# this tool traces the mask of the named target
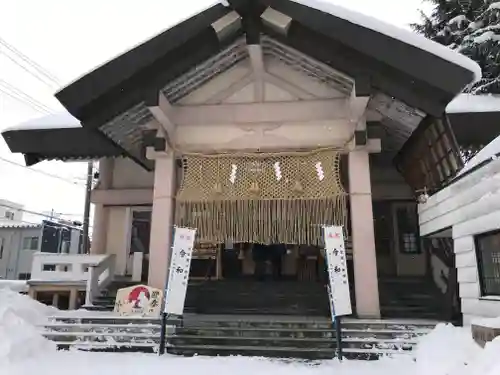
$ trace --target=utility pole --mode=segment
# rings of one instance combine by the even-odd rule
[[[90,202],[92,186],[93,176],[93,161],[89,161],[88,164],[87,173],[86,188],[84,208],[83,231],[82,252],[87,253],[89,245],[89,236],[90,206],[91,202]]]

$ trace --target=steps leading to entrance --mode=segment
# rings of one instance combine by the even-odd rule
[[[336,350],[335,330],[327,319],[284,316],[213,316],[186,315],[182,326],[169,328],[167,335],[167,349],[169,353],[186,356],[197,355],[238,355],[288,358],[321,359],[333,358]],[[60,349],[73,348],[83,350],[152,352],[158,349],[160,334],[160,325],[158,319],[128,318],[110,315],[91,317],[56,317],[51,322],[40,327],[45,337],[56,342]],[[345,319],[343,333],[343,346],[346,357],[360,359],[375,359],[382,355],[408,354],[416,345],[419,337],[429,332],[436,325],[435,321],[385,320],[367,320]]]
[[[325,287],[322,283],[316,282],[292,281],[277,281],[269,280],[260,282],[251,279],[247,280],[214,280],[190,282],[187,293],[185,311],[189,313],[208,314],[290,315],[301,316],[315,316],[328,317],[330,313],[328,300]],[[382,316],[388,318],[397,318],[402,317],[419,319],[447,320],[443,314],[443,305],[442,296],[436,288],[424,279],[418,278],[379,279],[380,302]],[[89,310],[106,311],[113,311],[116,291],[120,287],[131,286],[130,282],[114,282],[109,290],[104,294],[95,299],[94,304]],[[353,311],[355,309],[355,298],[352,294]]]
[[[310,315],[329,316],[329,305],[325,287],[322,283],[310,282],[286,281],[260,281],[248,280],[234,281],[228,280],[226,281],[209,281],[198,283],[190,283],[187,294],[186,305],[186,311],[202,314],[269,314],[306,316]]]
[[[420,318],[440,320],[445,320],[450,318],[443,315],[444,310],[443,296],[432,282],[424,278],[412,278],[397,277],[389,279],[380,278],[379,283],[379,292],[380,296],[381,312],[384,317],[391,318],[401,317],[414,318]]]
[[[85,309],[91,311],[113,311],[117,293],[118,289],[124,288],[136,285],[138,283],[129,280],[129,279],[120,278],[115,280],[109,285],[107,289],[103,291],[100,295],[93,299],[93,306],[85,306]]]

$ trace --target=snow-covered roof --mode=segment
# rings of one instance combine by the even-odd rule
[[[37,224],[33,223],[34,224],[19,221],[11,220],[0,220],[0,229],[35,229],[41,227],[41,224]]]
[[[450,114],[461,113],[495,112],[500,112],[500,95],[494,95],[490,94],[486,95],[460,94],[452,100],[446,108],[446,112]]]
[[[482,75],[481,67],[475,62],[467,57],[440,44],[430,40],[419,34],[406,30],[400,28],[364,14],[356,12],[326,1],[316,0],[291,0],[308,7],[316,9],[343,19],[347,21],[385,35],[430,53],[436,56],[460,66],[474,73],[476,81],[480,79]]]
[[[45,129],[68,128],[80,128],[81,126],[80,121],[74,117],[68,112],[63,111],[58,113],[48,115],[38,118],[32,119],[14,126],[7,128],[4,132],[15,130],[22,130]]]
[[[477,153],[464,167],[458,174],[457,177],[462,175],[466,173],[482,163],[492,159],[496,159],[498,154],[500,154],[500,135],[492,141]]]

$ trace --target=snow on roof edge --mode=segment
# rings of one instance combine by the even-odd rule
[[[29,120],[13,126],[7,128],[2,132],[24,130],[49,129],[72,128],[80,128],[81,124],[79,120],[74,117],[68,112],[61,112],[52,114],[37,118]]]
[[[460,94],[455,97],[448,105],[446,108],[446,113],[450,114],[469,113],[494,112],[500,112],[500,95],[487,94],[483,95],[465,94]]]
[[[426,38],[416,33],[403,29],[367,15],[348,9],[338,5],[321,0],[291,0],[297,3],[332,15],[374,31],[398,40],[430,53],[438,57],[467,69],[473,73],[476,81],[482,78],[482,72],[480,67],[476,62],[465,56],[447,47]]]
[[[500,153],[500,136],[499,136],[493,140],[484,147],[473,157],[472,157],[458,173],[456,178],[463,175],[477,166],[489,160],[493,160],[497,158],[496,155]]]
[[[176,26],[205,11],[216,5],[221,4],[227,7],[229,6],[228,0],[216,0],[203,7],[198,7],[196,12],[188,13],[188,15],[180,20],[168,26],[163,28],[159,31],[146,37],[146,38],[134,44],[130,47],[125,49],[121,52],[115,54],[103,62],[86,71],[85,73],[81,74],[75,78],[59,88],[58,92],[62,91],[84,77],[101,68],[112,61],[144,44],[159,35],[160,35]]]

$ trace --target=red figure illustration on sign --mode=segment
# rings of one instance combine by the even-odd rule
[[[149,291],[147,287],[141,286],[134,288],[129,294],[128,298],[128,302],[133,303],[133,308],[136,309],[140,309],[146,307],[148,303],[151,296]]]

